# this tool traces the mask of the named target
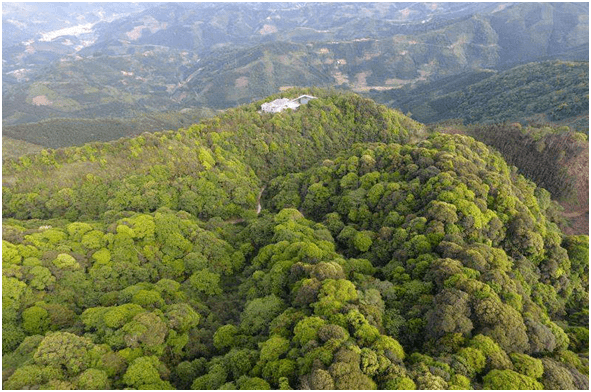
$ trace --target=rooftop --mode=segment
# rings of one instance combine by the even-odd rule
[[[261,105],[261,112],[277,113],[289,108],[294,110],[298,108],[302,104],[306,104],[312,99],[316,99],[318,98],[308,95],[302,95],[294,99],[280,98],[275,100]]]

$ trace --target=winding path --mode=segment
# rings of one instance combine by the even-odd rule
[[[261,189],[257,198],[257,203],[256,212],[258,216],[262,210],[261,199],[263,193],[267,186],[263,186]],[[225,221],[226,223],[235,224],[241,223],[244,222],[244,218],[238,218],[234,219],[230,219]]]

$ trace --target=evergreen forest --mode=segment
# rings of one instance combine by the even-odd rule
[[[405,112],[410,111],[416,120],[425,123],[432,123],[452,119],[462,119],[465,124],[492,124],[506,122],[518,122],[524,125],[530,123],[548,123],[570,127],[588,134],[589,120],[588,116],[589,100],[589,61],[545,61],[525,64],[497,72],[490,70],[479,70],[455,76],[450,76],[436,81],[403,88],[383,91],[371,91],[369,95],[377,101],[399,108]]]
[[[479,127],[469,135],[430,129],[399,112],[352,93],[312,88],[291,90],[235,108],[176,131],[145,133],[135,137],[37,152],[3,159],[2,228],[2,389],[492,389],[589,389],[589,240],[586,234],[567,234],[562,230],[561,208],[555,200],[569,196],[572,183],[560,184],[550,171],[535,171],[530,160],[505,161],[511,145],[488,142]],[[303,93],[318,97],[295,109],[273,114],[259,112],[262,103],[281,97],[295,98]],[[531,142],[531,152],[560,155],[556,148],[568,154],[567,143],[541,149]],[[531,130],[528,137],[540,141],[562,140],[557,132],[540,135]],[[584,135],[565,133],[567,137],[589,146]],[[526,134],[514,128],[513,139]]]

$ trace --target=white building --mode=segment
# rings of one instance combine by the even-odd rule
[[[300,105],[298,101],[294,102],[286,98],[280,98],[282,99],[277,99],[271,102],[266,103],[262,104],[261,109],[263,112],[276,113],[288,108],[291,109],[297,109]]]
[[[307,95],[303,95],[299,97],[291,100],[287,98],[283,98],[272,101],[261,105],[261,111],[271,113],[277,113],[289,108],[294,110],[298,108],[302,104],[306,104],[312,99],[316,99],[316,97],[311,96]]]

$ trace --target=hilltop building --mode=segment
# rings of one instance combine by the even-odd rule
[[[261,111],[271,113],[277,113],[289,108],[294,110],[298,108],[301,104],[307,104],[311,99],[315,99],[317,98],[309,95],[303,95],[291,100],[287,98],[281,98],[261,105]]]

